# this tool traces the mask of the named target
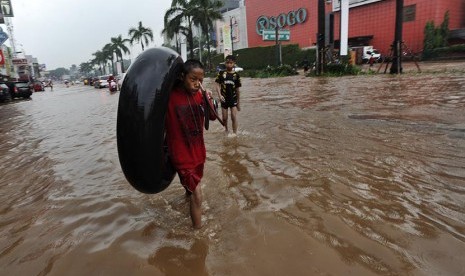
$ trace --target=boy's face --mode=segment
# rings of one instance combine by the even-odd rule
[[[200,68],[193,68],[184,78],[184,87],[189,91],[193,93],[197,92],[200,88],[200,83],[202,83],[204,78],[204,70]]]
[[[225,62],[225,66],[227,70],[227,71],[231,71],[234,67],[235,63],[233,60],[227,59]]]

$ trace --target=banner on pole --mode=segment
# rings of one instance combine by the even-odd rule
[[[11,2],[10,0],[0,0],[0,7],[2,14],[3,12],[3,17],[14,17]]]

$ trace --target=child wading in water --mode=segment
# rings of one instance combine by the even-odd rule
[[[204,108],[208,108],[208,103],[205,103],[203,95],[200,89],[204,76],[204,68],[201,62],[196,60],[188,60],[183,64],[182,79],[180,84],[174,87],[170,94],[168,107],[165,124],[166,128],[166,140],[171,161],[179,176],[181,183],[185,189],[190,202],[190,213],[194,229],[198,229],[202,227],[201,217],[202,215],[202,194],[200,182],[203,175],[204,164],[206,159],[206,152],[203,135],[204,121]]]
[[[240,111],[240,92],[241,82],[240,77],[238,73],[234,71],[235,59],[234,55],[228,55],[225,60],[225,64],[226,70],[219,71],[217,75],[215,80],[216,84],[216,90],[220,99],[222,108],[222,117],[225,124],[225,130],[228,134],[228,110],[230,108],[233,133],[235,135],[237,135],[238,124],[237,119],[237,112]]]

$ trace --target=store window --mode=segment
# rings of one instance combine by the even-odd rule
[[[416,4],[412,5],[406,6],[403,8],[403,22],[408,22],[415,21],[416,9]]]

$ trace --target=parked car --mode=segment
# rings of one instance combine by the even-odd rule
[[[0,102],[6,102],[11,101],[11,95],[9,89],[9,88],[6,84],[2,83],[0,85]]]
[[[45,84],[44,86],[43,82],[39,81],[35,81],[33,84],[33,86],[34,92],[45,91]]]
[[[218,72],[222,70],[226,70],[226,67],[223,61],[221,64],[220,62],[216,68],[217,73]],[[243,68],[236,65],[235,65],[233,69],[235,70],[233,71],[239,72],[244,70]]]
[[[109,75],[104,75],[106,76],[102,76],[98,77],[98,81],[94,81],[94,87],[97,88],[107,88],[109,87],[109,83],[108,81]]]
[[[33,89],[31,84],[28,82],[8,82],[5,84],[9,87],[10,91],[10,94],[12,98],[22,97],[25,98],[29,98],[32,94]]]

